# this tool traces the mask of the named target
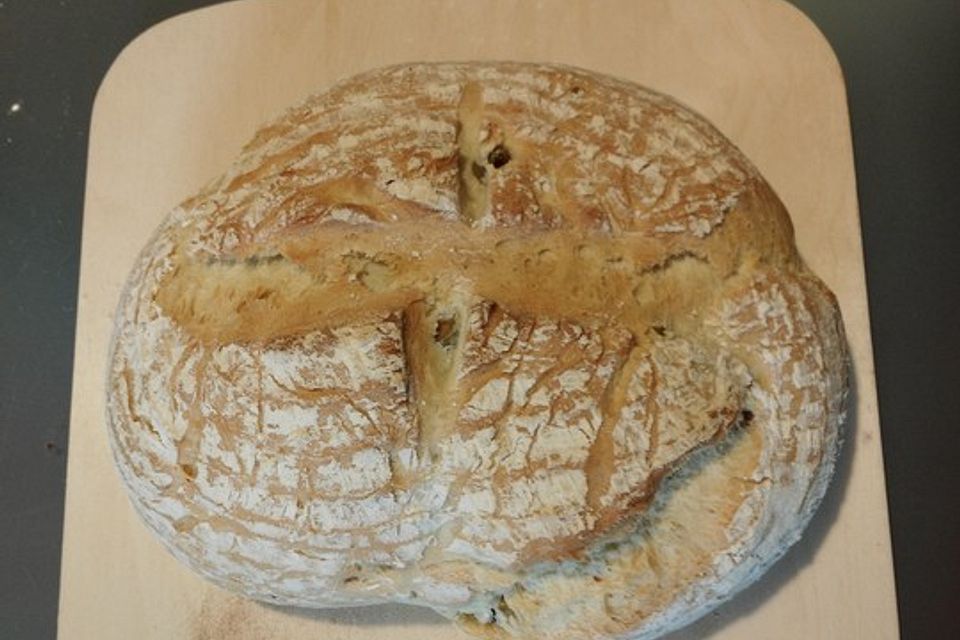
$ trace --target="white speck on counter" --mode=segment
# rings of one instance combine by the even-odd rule
[[[13,115],[21,111],[23,106],[22,102],[18,100],[14,102],[8,107],[7,114],[9,115]]]

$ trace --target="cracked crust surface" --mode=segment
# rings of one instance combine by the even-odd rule
[[[704,119],[661,94],[583,70],[546,64],[409,64],[358,75],[305,102],[259,132],[227,173],[171,213],[140,256],[119,309],[110,367],[108,412],[114,454],[136,509],[174,555],[219,585],[270,602],[317,607],[399,602],[431,606],[480,636],[556,638],[649,637],[689,622],[749,583],[795,541],[821,498],[833,466],[847,385],[845,343],[835,300],[798,258],[786,210],[750,162]]]

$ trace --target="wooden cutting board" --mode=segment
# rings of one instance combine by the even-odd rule
[[[792,212],[801,253],[839,297],[853,354],[856,388],[847,441],[836,480],[803,541],[760,581],[723,608],[674,638],[879,639],[897,638],[898,633],[873,366],[849,124],[841,69],[826,40],[802,14],[781,0],[467,1],[380,2],[295,0],[242,0],[176,17],[150,29],[122,51],[99,90],[93,112],[84,221],[58,634],[64,640],[298,640],[451,639],[465,637],[428,610],[396,606],[319,612],[275,608],[239,599],[205,584],[168,556],[133,514],[112,464],[104,426],[105,367],[113,313],[124,278],[138,251],[165,212],[223,170],[260,123],[341,77],[389,63],[429,60],[509,59],[568,63],[627,78],[671,94],[707,116],[756,163]]]

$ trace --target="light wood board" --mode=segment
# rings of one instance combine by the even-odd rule
[[[826,40],[804,16],[781,0],[745,0],[369,2],[243,0],[180,16],[154,27],[130,44],[112,66],[98,93],[93,113],[85,207],[58,634],[62,640],[293,640],[454,639],[463,635],[430,611],[399,606],[320,612],[275,609],[230,596],[200,581],[167,554],[135,517],[112,465],[104,425],[105,367],[113,313],[124,278],[137,252],[166,211],[223,170],[262,121],[340,78],[384,64],[425,60],[510,59],[568,63],[627,78],[671,94],[707,116],[756,163],[792,212],[801,253],[841,300],[855,366],[856,390],[847,443],[836,480],[803,541],[758,583],[729,604],[674,638],[884,640],[898,635],[879,430],[849,122],[841,70]]]

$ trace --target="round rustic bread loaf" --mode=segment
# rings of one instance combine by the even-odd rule
[[[109,373],[109,424],[115,458],[138,513],[178,559],[224,588],[278,604],[328,608],[393,601],[428,606],[484,638],[648,638],[691,621],[754,580],[796,540],[821,499],[834,464],[847,384],[845,342],[835,298],[799,259],[787,211],[750,162],[706,120],[661,94],[588,71],[549,65],[476,63],[400,65],[354,77],[305,102],[259,132],[226,174],[170,213],[140,256],[119,309]]]

